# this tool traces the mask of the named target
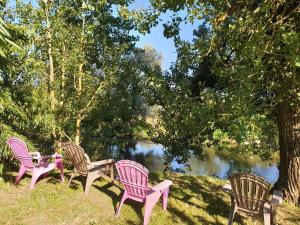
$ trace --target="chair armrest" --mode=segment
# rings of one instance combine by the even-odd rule
[[[89,156],[85,153],[84,152],[85,159],[86,157],[87,164],[91,164],[91,162]]]
[[[41,157],[41,156],[40,152],[29,152],[29,155],[32,156],[33,159],[40,159]]]
[[[58,154],[53,154],[51,155],[44,155],[40,157],[40,160],[46,160],[54,158],[62,158],[62,155]]]
[[[105,166],[109,164],[112,164],[114,161],[111,159],[107,159],[109,160],[104,160],[92,162],[88,163],[87,166],[89,170],[105,169]]]
[[[167,188],[171,185],[172,185],[172,181],[168,180],[165,180],[160,183],[155,185],[156,186],[151,187],[151,190],[156,191],[162,191]]]
[[[231,193],[232,188],[230,183],[226,183],[222,188],[223,191],[229,193]]]
[[[54,155],[43,155],[42,157],[41,155],[41,160],[45,160],[50,159],[56,156]]]
[[[278,190],[274,190],[273,193],[271,201],[272,204],[277,204],[277,205],[282,203],[283,196],[283,192],[282,192]]]
[[[92,166],[99,166],[104,165],[111,164],[115,161],[112,159],[106,159],[108,160],[104,160],[92,162],[90,162],[91,167]]]

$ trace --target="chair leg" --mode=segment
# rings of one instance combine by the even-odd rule
[[[89,172],[87,176],[85,188],[85,194],[87,195],[90,189],[90,187],[94,180],[100,177],[99,175]]]
[[[264,225],[271,225],[271,205],[269,203],[265,203],[264,206],[263,212],[264,216]]]
[[[236,211],[237,211],[235,202],[234,197],[231,197],[231,208],[232,206],[229,216],[228,225],[232,225],[233,221]]]
[[[143,225],[147,225],[149,222],[153,207],[154,207],[157,201],[157,200],[152,199],[148,199],[147,197],[145,207],[144,220]]]
[[[117,210],[116,213],[116,217],[118,217],[120,213],[120,211],[124,203],[124,202],[127,198],[126,190],[123,195]]]
[[[159,191],[155,191],[157,192],[154,192],[148,195],[146,198],[145,210],[144,217],[144,225],[146,225],[150,222],[149,221],[151,214],[153,208],[159,199],[161,195],[161,192]]]
[[[113,164],[111,164],[110,167],[110,177],[112,180],[113,182],[114,180],[114,175]]]
[[[163,206],[163,210],[166,210],[167,206],[168,199],[169,189],[170,188],[166,188],[163,192],[163,194],[162,198],[163,196],[162,200]]]
[[[19,181],[26,172],[26,169],[22,166],[21,166],[15,181],[16,186],[17,185]]]
[[[276,219],[277,209],[277,205],[272,204],[271,207],[271,223],[272,225],[276,225],[277,223]]]
[[[73,171],[70,178],[68,182],[68,186],[70,186],[70,184],[73,178],[76,176],[76,172],[74,171]]]
[[[56,158],[55,161],[56,169],[57,167],[60,171],[61,181],[64,182],[64,178],[63,169],[64,171],[62,160],[61,158]]]
[[[32,179],[31,180],[30,189],[34,189],[35,184],[38,179],[42,174],[38,173],[36,173],[32,172]]]
[[[64,172],[63,174],[64,170],[64,169],[62,165],[59,167],[60,173],[61,181],[64,182]]]

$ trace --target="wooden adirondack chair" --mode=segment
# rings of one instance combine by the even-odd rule
[[[123,204],[126,199],[131,199],[140,202],[145,203],[144,225],[148,224],[152,209],[156,203],[159,199],[162,194],[163,198],[163,209],[166,210],[170,184],[171,186],[173,182],[169,180],[165,180],[151,188],[148,184],[148,170],[140,164],[133,161],[127,160],[122,160],[115,163],[118,173],[119,179],[123,184],[125,188],[124,193],[116,213],[116,216],[119,216],[120,211]]]
[[[57,154],[53,155],[51,155],[41,156],[39,152],[28,152],[28,147],[27,149],[26,143],[19,139],[14,137],[8,139],[7,143],[10,147],[11,148],[14,155],[19,161],[21,165],[19,172],[16,178],[16,184],[17,184],[23,175],[27,172],[31,172],[32,174],[32,178],[30,186],[30,189],[33,189],[37,180],[41,175],[45,174],[54,169],[57,168],[60,170],[61,174],[61,180],[64,181],[63,171],[62,156]],[[46,161],[52,158],[56,158],[54,163],[52,163]],[[33,161],[31,160],[35,159],[39,160],[38,161],[37,165],[34,165]]]
[[[236,212],[243,212],[254,216],[257,215],[262,215],[264,218],[264,225],[276,224],[276,215],[277,207],[282,201],[282,197],[283,195],[281,191],[274,190],[273,193],[272,199],[270,202],[268,199],[269,192],[271,188],[271,184],[261,177],[252,174],[246,173],[235,173],[230,178],[230,184],[226,184],[223,188],[223,190],[231,194],[231,200],[232,208],[230,213],[228,225],[231,225],[233,222],[234,216]]]
[[[71,175],[71,177],[68,183],[69,186],[73,178],[79,175],[86,176],[87,178],[85,188],[85,194],[88,194],[91,185],[93,181],[100,177],[105,177],[109,179],[114,180],[113,165],[114,162],[113,159],[104,160],[93,162],[91,162],[88,155],[84,153],[84,149],[79,146],[71,142],[64,142],[66,143],[62,143],[62,147],[65,153],[66,158],[68,158],[72,163],[74,167],[74,169]],[[109,177],[105,175],[108,171],[110,173],[110,177]]]

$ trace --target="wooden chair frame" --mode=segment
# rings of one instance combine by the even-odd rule
[[[91,162],[89,157],[84,151],[81,147],[71,142],[66,142],[61,144],[65,154],[65,157],[69,159],[74,167],[74,169],[69,180],[68,185],[69,186],[74,177],[81,175],[87,177],[85,187],[85,194],[88,194],[91,185],[97,178],[102,177],[112,180],[114,180],[114,174],[113,167],[114,163],[113,159],[101,160],[102,161]],[[107,176],[106,173],[109,173],[110,177]]]
[[[231,225],[233,222],[234,216],[236,212],[243,212],[252,216],[261,215],[263,216],[265,225],[272,225],[276,224],[276,215],[277,207],[282,201],[282,197],[283,195],[281,191],[275,190],[273,192],[272,200],[268,200],[269,192],[271,188],[271,184],[261,177],[252,174],[246,173],[235,173],[230,178],[230,182],[223,186],[223,191],[230,193],[231,197],[231,211],[229,217],[228,225]]]

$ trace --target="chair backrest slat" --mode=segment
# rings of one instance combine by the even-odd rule
[[[15,137],[13,137],[8,139],[7,143],[10,147],[15,156],[25,168],[30,169],[34,168],[34,165],[32,161],[32,157],[29,155],[26,143],[19,139]]]
[[[79,173],[85,175],[88,173],[87,162],[86,158],[84,154],[84,150],[79,146],[71,142],[66,142],[61,144],[65,154],[65,157],[69,159],[70,160],[77,171]]]
[[[244,173],[236,173],[238,174],[233,174],[230,178],[231,185],[232,189],[232,194],[234,195],[237,206],[241,208],[245,209],[249,211],[258,212],[262,210],[264,204],[267,200],[267,197],[271,187],[271,184],[261,177],[252,174]]]
[[[142,165],[130,160],[122,160],[115,163],[119,176],[120,181],[122,182],[125,188],[126,192],[130,195],[132,195],[141,198],[145,198],[150,188],[148,186],[148,177],[149,171],[144,167]]]

